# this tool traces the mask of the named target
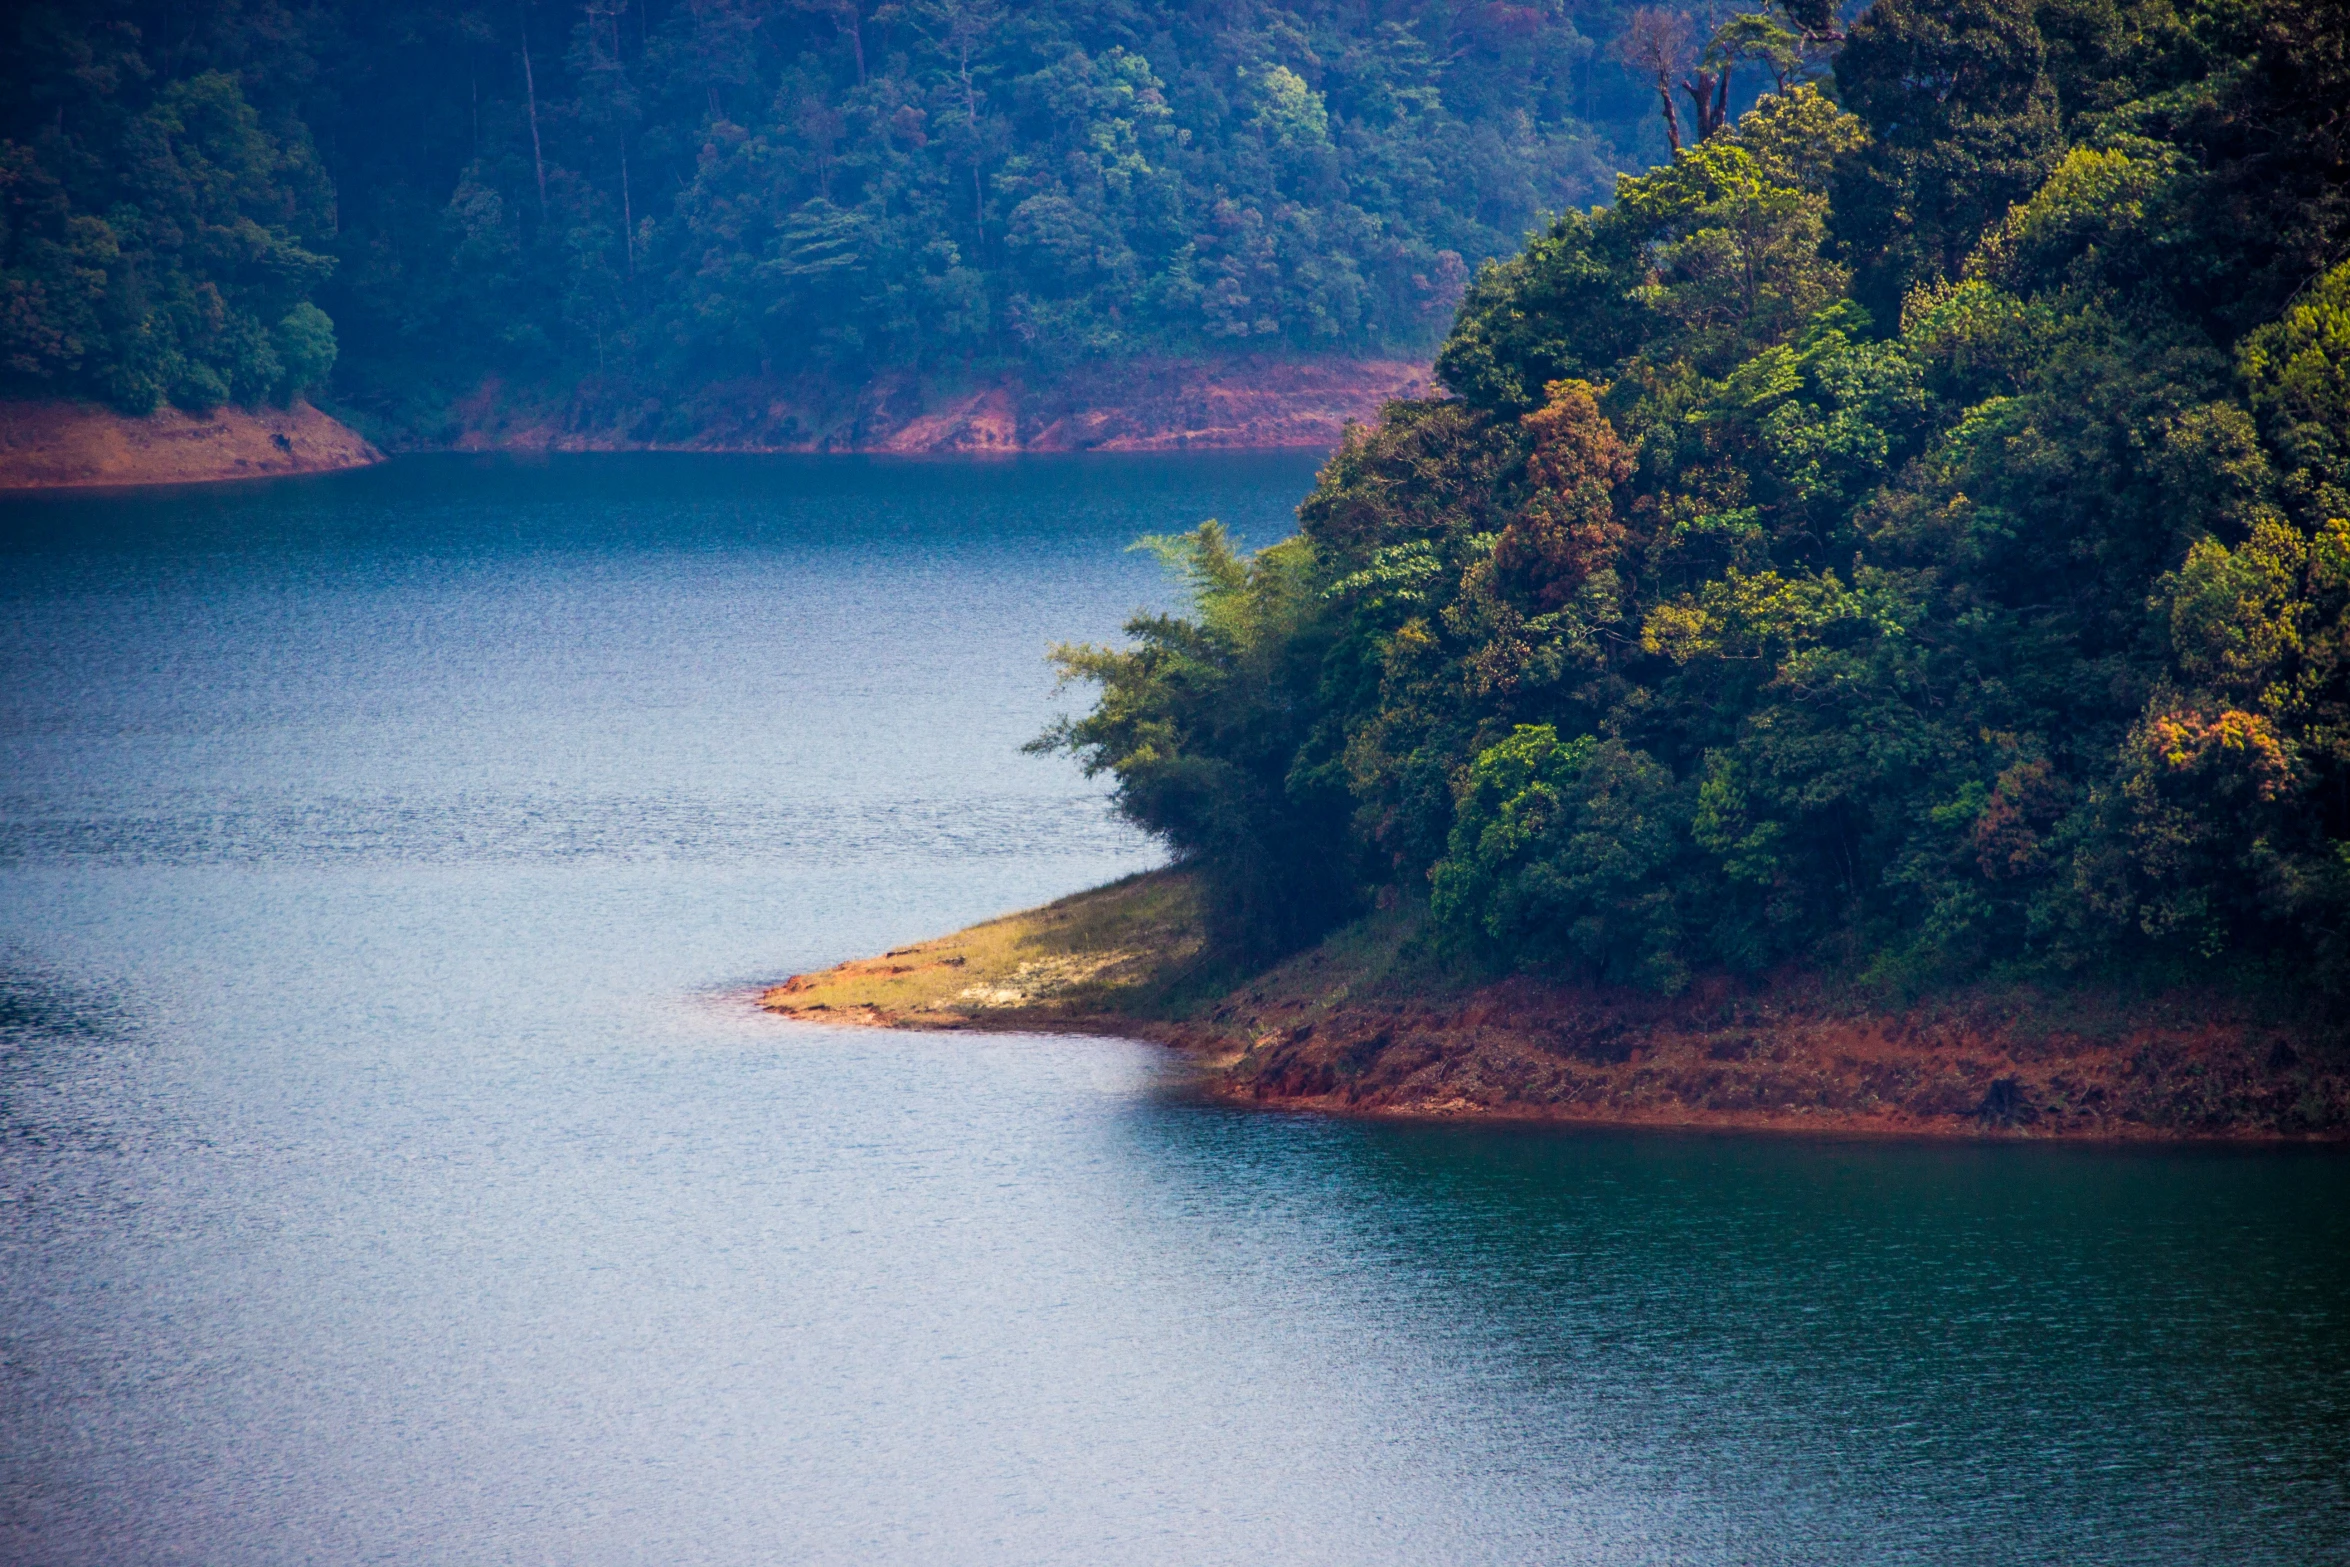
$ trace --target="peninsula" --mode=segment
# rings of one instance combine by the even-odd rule
[[[1565,212],[1472,281],[1433,371],[1446,396],[1398,400],[1340,443],[1286,539],[1246,552],[1215,522],[1152,543],[1189,591],[1179,612],[1136,614],[1119,642],[1055,648],[1060,675],[1095,696],[1034,743],[1115,784],[1115,807],[1185,869],[771,993],[776,1009],[979,1026],[1121,1026],[1191,1047],[1218,1093],[1257,1102],[1366,1111],[2023,1135],[2342,1137],[2350,992],[2350,231],[2340,7],[2280,2],[2244,33],[2140,9],[2093,48],[2040,14],[1877,1],[1838,38],[1830,81],[1789,79],[1588,210]],[[1197,913],[1195,944],[1168,923],[1183,884]]]
[[[1198,883],[1183,871],[1156,871],[883,954],[788,979],[759,997],[767,1012],[802,1022],[906,1029],[1108,1033],[1154,1040],[1182,1051],[1214,1098],[1257,1106],[1355,1115],[1918,1136],[2154,1140],[2343,1140],[2350,1135],[2350,1057],[2312,1016],[2215,991],[1980,986],[1903,1004],[1871,989],[1795,974],[1695,986],[1681,996],[1475,973],[1433,955],[1424,909],[1377,909],[1288,960],[1243,978],[1205,956]]]

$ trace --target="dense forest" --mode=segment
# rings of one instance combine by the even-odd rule
[[[354,0],[71,0],[13,8],[0,49],[0,393],[99,396],[128,411],[280,398],[331,379],[336,404],[392,431],[430,426],[436,407],[485,379],[678,389],[741,376],[813,376],[846,386],[886,368],[964,367],[1225,352],[1425,355],[1440,339],[1476,266],[1517,249],[1537,217],[1603,196],[1614,173],[1666,155],[1657,73],[1669,73],[1691,127],[1751,98],[1800,52],[1783,26],[1724,41],[1718,61],[1686,15],[1595,0],[1175,4],[1172,0],[434,0],[372,5]]]
[[[1977,976],[2236,973],[2341,989],[2350,978],[2350,13],[2341,0],[1880,0],[1852,22],[1825,80],[1780,89],[1478,275],[1437,364],[1451,398],[1396,405],[1331,459],[1292,539],[1242,557],[1216,527],[1160,544],[1193,584],[1191,613],[1135,620],[1127,647],[1060,649],[1065,673],[1101,686],[1096,706],[1043,739],[1114,775],[1122,809],[1204,872],[1225,946],[1258,958],[1297,947],[1376,899],[1423,898],[1439,941],[1477,962],[1675,991],[1697,975],[1799,966],[1909,987]]]

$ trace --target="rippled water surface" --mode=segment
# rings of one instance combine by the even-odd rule
[[[1016,754],[1053,711],[1045,643],[1101,636],[1167,591],[1127,541],[1216,514],[1258,542],[1280,534],[1313,466],[1295,457],[1031,460],[990,465],[639,457],[514,464],[432,459],[272,487],[6,503],[0,528],[0,1561],[35,1563],[2350,1563],[2350,1160],[2322,1153],[1947,1147],[1354,1125],[1202,1108],[1152,1049],[1114,1040],[889,1036],[775,1025],[747,1007],[748,986],[1099,881],[1152,860],[1069,764]]]

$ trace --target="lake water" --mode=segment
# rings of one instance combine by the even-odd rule
[[[1153,860],[1068,763],[1017,754],[1054,711],[1045,644],[1102,636],[1169,592],[1128,540],[1216,515],[1259,543],[1284,532],[1312,462],[1257,456],[958,463],[636,457],[514,463],[432,458],[277,486],[8,502],[0,529],[0,1561],[43,1564],[510,1563],[2350,1563],[2350,1160],[2334,1153],[1883,1144],[1351,1124],[1205,1107],[1154,1049],[1118,1040],[825,1032],[757,1015],[751,986],[1085,886]]]

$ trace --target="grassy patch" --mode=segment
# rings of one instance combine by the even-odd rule
[[[1180,1012],[1193,996],[1219,991],[1217,978],[1203,971],[1199,902],[1193,878],[1179,870],[1143,873],[1036,908],[992,919],[961,931],[789,980],[765,993],[760,1004],[772,1011],[795,1016],[916,1026],[1066,1024],[1104,1018],[1168,1016]]]

